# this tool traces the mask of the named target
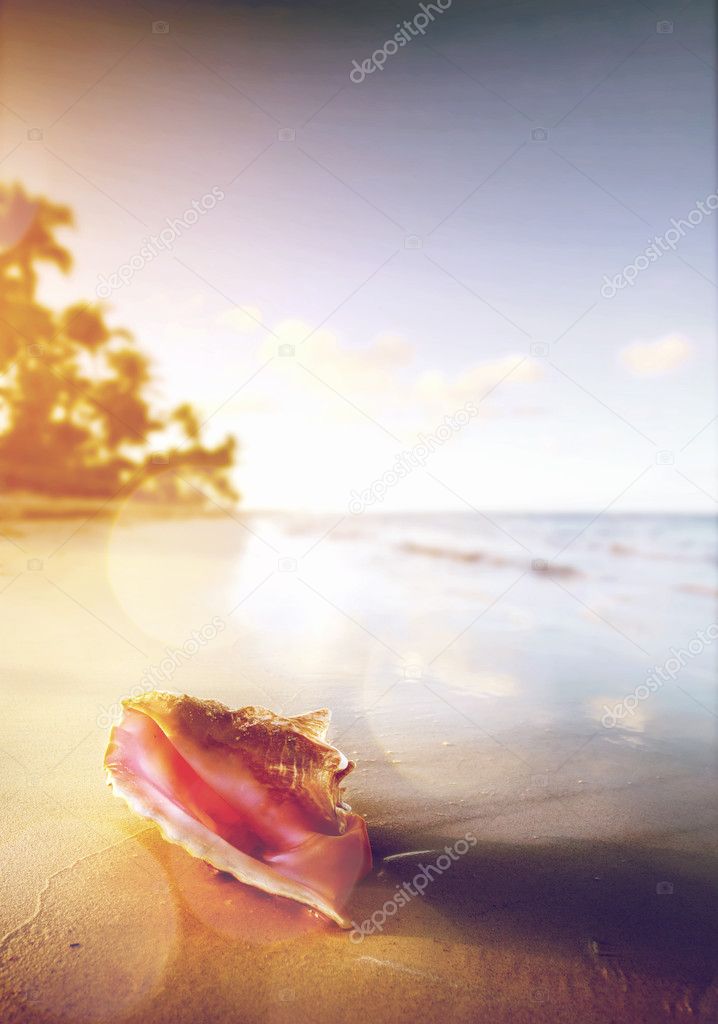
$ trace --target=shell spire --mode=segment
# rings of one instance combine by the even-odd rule
[[[308,905],[345,927],[351,926],[342,910],[355,883],[371,869],[371,854],[365,822],[342,801],[342,781],[355,765],[326,740],[331,717],[327,708],[288,718],[261,707],[244,707],[233,711],[218,702],[158,691],[123,701],[124,719],[112,729],[104,761],[109,784],[136,812],[157,822],[165,838],[245,883]]]

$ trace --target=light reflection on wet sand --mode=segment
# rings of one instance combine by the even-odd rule
[[[39,570],[28,571],[19,555],[10,553],[2,572],[20,575],[3,599],[7,669],[2,695],[6,726],[2,755],[4,796],[13,806],[12,842],[3,846],[9,889],[3,932],[18,926],[32,910],[16,894],[37,892],[51,873],[84,855],[124,921],[120,946],[82,878],[73,871],[46,890],[38,918],[7,943],[14,975],[30,993],[68,914],[99,951],[104,940],[129,972],[133,961],[129,922],[140,905],[175,921],[152,955],[152,981],[120,1000],[112,1016],[179,1020],[205,991],[223,1008],[242,1007],[243,1019],[281,1021],[313,1011],[316,1020],[356,1019],[370,991],[376,1019],[394,1020],[399,1002],[421,1020],[428,986],[447,1020],[473,1020],[479,1006],[497,1022],[522,1004],[553,1021],[577,1003],[585,1021],[630,1018],[630,1004],[661,1021],[666,1006],[686,1005],[709,1021],[716,918],[712,882],[717,816],[711,648],[690,660],[680,678],[642,702],[624,726],[603,728],[602,708],[636,689],[649,668],[714,620],[713,602],[702,591],[716,566],[704,523],[643,527],[655,559],[641,561],[630,524],[615,521],[604,539],[592,535],[571,553],[578,575],[558,585],[516,553],[517,565],[499,566],[401,551],[401,536],[424,533],[434,549],[443,528],[454,545],[480,550],[492,542],[465,524],[348,521],[316,544],[335,520],[250,518],[251,533],[229,520],[93,523]],[[263,703],[292,714],[326,704],[334,710],[332,737],[358,764],[347,791],[354,808],[367,816],[378,869],[356,892],[351,913],[359,922],[379,909],[414,868],[412,857],[381,863],[382,857],[445,846],[472,828],[478,847],[358,947],[304,911],[244,890],[162,842],[154,829],[103,854],[139,824],[104,788],[100,764],[107,731],[97,726],[99,712],[130,691],[147,669],[217,614],[227,628],[179,666],[168,687],[234,704]],[[75,1019],[96,1015],[105,975],[94,959],[60,960],[58,985],[71,985]],[[38,523],[22,529],[25,547],[43,557],[70,526]],[[565,541],[566,524],[514,525],[536,547]],[[329,957],[338,980],[324,988],[320,1007],[310,981]],[[148,864],[141,885],[134,879],[130,848]],[[28,995],[26,1020],[41,1019],[42,1005]],[[135,887],[129,905],[117,900],[117,885]],[[74,828],[50,828],[58,809]],[[83,998],[79,968],[93,977]],[[675,888],[671,894],[656,892],[665,880]],[[622,549],[609,558],[608,541]]]

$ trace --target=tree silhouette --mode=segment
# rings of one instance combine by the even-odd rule
[[[30,199],[20,187],[0,188],[0,487],[49,495],[108,498],[141,486],[143,493],[167,500],[201,500],[203,496],[237,499],[229,474],[235,460],[236,442],[232,436],[213,449],[202,445],[199,415],[187,402],[164,414],[150,406],[147,394],[152,378],[149,358],[138,349],[130,332],[108,326],[103,303],[77,304],[55,313],[37,300],[38,271],[44,263],[54,265],[65,274],[72,268],[71,253],[56,240],[57,230],[74,224],[71,210],[42,198]],[[174,446],[162,447],[163,437],[176,436]]]

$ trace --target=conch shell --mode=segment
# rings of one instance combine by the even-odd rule
[[[355,883],[371,869],[371,854],[365,822],[342,801],[340,784],[355,765],[325,740],[331,715],[327,708],[287,719],[261,707],[247,707],[232,711],[220,703],[156,691],[123,701],[124,719],[112,729],[104,763],[113,793],[125,799],[134,811],[157,822],[165,838],[250,886],[306,904],[344,927],[352,926],[342,910]]]

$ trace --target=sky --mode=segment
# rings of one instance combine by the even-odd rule
[[[42,297],[58,305],[97,294],[153,357],[158,404],[192,400],[200,409],[210,441],[234,432],[242,445],[236,479],[247,507],[342,511],[359,499],[370,511],[451,509],[715,511],[715,281],[716,195],[713,12],[709,3],[580,3],[449,3],[423,11],[419,4],[7,3],[1,11],[0,179],[74,207],[78,228],[64,236],[77,258],[70,278],[46,274]],[[401,454],[410,470],[392,483],[392,468]],[[403,31],[404,46],[384,44]]]

